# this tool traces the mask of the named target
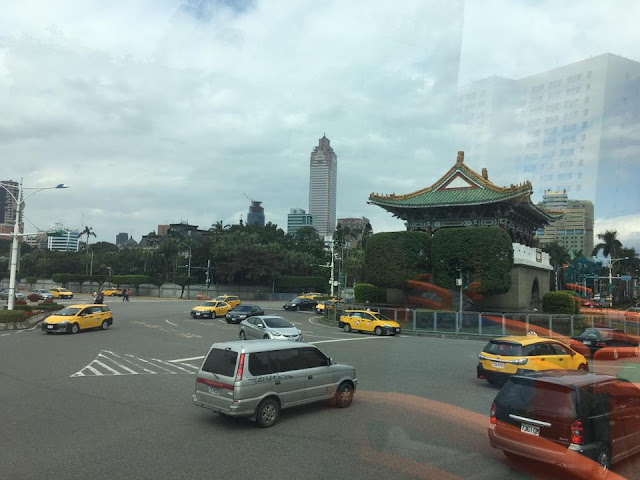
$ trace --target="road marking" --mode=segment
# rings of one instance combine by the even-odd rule
[[[169,362],[174,363],[178,363],[196,360],[201,360],[205,357],[203,356],[199,356],[197,357],[184,358],[182,359],[169,360]]]
[[[372,340],[386,338],[382,336],[371,336],[371,337],[349,338],[338,339],[330,340],[326,340],[310,342],[307,343],[316,344],[324,343],[339,342],[349,341],[368,340]]]
[[[177,365],[158,359],[154,358],[150,360],[136,357],[130,354],[118,354],[114,352],[106,350],[101,350],[95,359],[86,366],[69,377],[111,376],[157,374],[192,374],[196,373],[199,367],[192,365],[183,364]]]
[[[165,318],[165,322],[166,322],[171,325],[176,326],[178,325],[171,322],[166,319]]]

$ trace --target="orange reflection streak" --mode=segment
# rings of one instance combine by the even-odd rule
[[[474,435],[482,435],[488,446],[490,442],[486,436],[490,424],[488,416],[459,407],[430,399],[401,393],[368,391],[358,390],[357,401],[379,403],[383,406],[392,406],[396,408],[402,408],[413,411],[415,420],[411,424],[414,428],[428,431],[430,426],[428,416],[434,416],[459,425],[464,428],[465,436]],[[372,448],[365,433],[366,429],[361,429],[359,454],[364,460],[421,478],[431,479],[460,480],[457,476],[433,466],[424,464],[401,456],[376,450]],[[500,426],[507,432],[509,436],[525,443],[536,445],[550,452],[566,452],[565,448],[549,440],[521,432],[518,428],[500,422]],[[570,451],[565,453],[565,457],[570,465],[580,465],[583,470],[599,467],[595,462],[577,453]],[[616,480],[626,478],[610,471],[598,478]],[[577,478],[594,478],[590,475],[576,477]]]

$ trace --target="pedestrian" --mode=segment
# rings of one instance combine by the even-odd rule
[[[124,288],[122,290],[122,300],[123,302],[127,301],[127,290],[128,289]]]
[[[129,302],[130,292],[131,294],[130,289],[127,289],[127,294],[126,298],[127,302]]]
[[[95,301],[97,297],[97,293],[95,290],[92,295],[92,296],[94,300]]]
[[[101,292],[95,296],[94,304],[103,304],[104,302],[104,294]]]

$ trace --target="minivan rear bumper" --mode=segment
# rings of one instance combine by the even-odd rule
[[[196,393],[193,396],[193,401],[194,405],[225,415],[235,417],[250,417],[255,413],[256,403],[255,401],[251,402],[246,402],[235,404],[231,404],[228,406],[217,405],[200,400]]]
[[[533,437],[528,434],[519,432],[515,427],[502,425],[491,425],[488,429],[489,440],[492,447],[510,453],[545,463],[559,466],[569,471],[583,475],[590,476],[598,465],[591,461],[596,459],[599,448],[598,444],[578,445],[571,444],[567,447],[540,437]]]

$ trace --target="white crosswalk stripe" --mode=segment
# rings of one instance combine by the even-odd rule
[[[108,376],[143,375],[166,374],[196,374],[198,367],[184,363],[174,364],[156,358],[146,359],[137,357],[131,354],[120,354],[106,350],[101,350],[93,361],[69,377]]]

